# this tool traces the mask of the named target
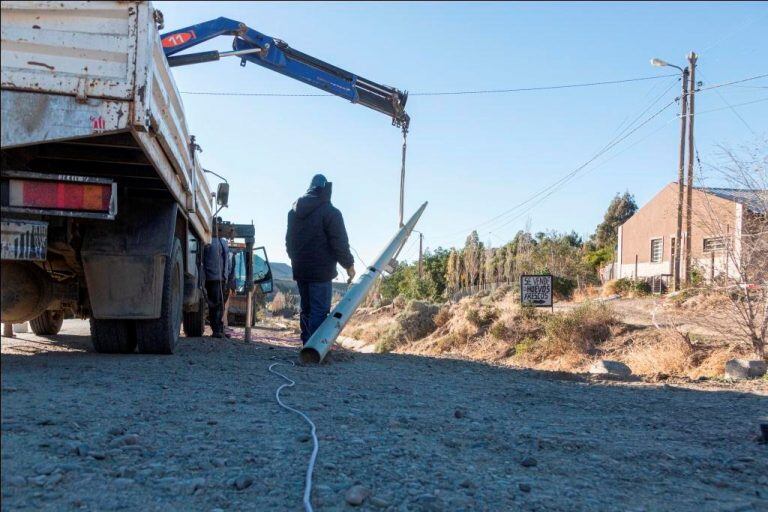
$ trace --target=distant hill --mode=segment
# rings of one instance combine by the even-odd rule
[[[293,278],[292,269],[289,264],[278,262],[270,262],[270,267],[272,271],[275,291],[279,290],[285,292],[290,292],[294,294],[298,294],[298,288]],[[346,292],[348,285],[343,282],[333,282],[332,286],[335,293],[342,294]]]
[[[275,280],[293,280],[292,269],[289,264],[279,262],[270,262],[270,267],[272,271],[274,281]]]

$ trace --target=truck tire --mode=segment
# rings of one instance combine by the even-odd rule
[[[177,343],[180,331],[182,318],[183,290],[183,277],[184,271],[180,240],[174,239],[172,250],[166,264],[163,281],[160,318],[151,320],[136,320],[136,327],[138,347],[140,353],[149,354],[172,354]]]
[[[183,317],[183,326],[184,332],[187,337],[199,337],[203,336],[205,325],[205,315],[206,301],[201,291],[197,311],[184,312]]]
[[[61,310],[53,311],[49,310],[44,312],[37,317],[29,321],[32,331],[37,335],[54,335],[58,334],[62,326],[64,316],[64,312]]]
[[[135,351],[137,343],[132,321],[107,319],[100,320],[91,318],[90,321],[91,337],[94,348],[96,352],[105,353],[110,353],[129,354]]]

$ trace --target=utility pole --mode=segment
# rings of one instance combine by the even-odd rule
[[[692,231],[692,194],[694,182],[693,177],[694,143],[694,98],[696,86],[695,75],[697,56],[695,52],[691,51],[688,56],[690,74],[688,128],[688,159],[686,199],[686,232],[685,255],[685,287],[691,287],[691,263]]]
[[[423,233],[419,232],[419,258],[418,269],[419,279],[423,279]]]
[[[683,219],[684,186],[685,170],[685,155],[686,133],[687,116],[688,84],[689,70],[687,66],[682,73],[681,117],[681,129],[679,155],[678,182],[677,221],[675,248],[673,271],[673,285],[674,291],[680,290],[680,281],[681,253],[682,245],[681,243]]]

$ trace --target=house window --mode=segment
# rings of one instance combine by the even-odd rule
[[[650,259],[652,263],[657,263],[662,261],[663,247],[663,239],[661,238],[651,239],[651,246]]]
[[[703,252],[711,252],[723,250],[725,247],[725,237],[713,237],[709,238],[703,238]]]

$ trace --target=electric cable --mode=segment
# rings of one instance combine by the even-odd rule
[[[268,371],[282,378],[287,382],[279,386],[275,393],[275,397],[278,403],[281,407],[302,417],[311,427],[311,434],[313,441],[313,448],[308,465],[306,473],[303,500],[305,512],[313,512],[313,508],[311,504],[312,478],[318,452],[319,444],[316,432],[316,426],[306,414],[284,403],[280,397],[280,392],[287,387],[294,387],[296,382],[283,374],[274,370],[275,366],[285,365],[296,366],[293,362],[289,361],[272,363],[268,368]]]
[[[677,76],[677,73],[673,74],[668,74],[617,80],[542,86],[496,89],[465,90],[451,91],[432,91],[410,92],[408,96],[439,96],[462,95],[495,94],[503,93],[522,92],[576,88],[616,84],[651,80],[673,76]],[[181,91],[182,94],[195,95],[230,96],[250,96],[273,97],[330,97],[335,95],[328,93],[309,93],[237,92],[197,91]]]

